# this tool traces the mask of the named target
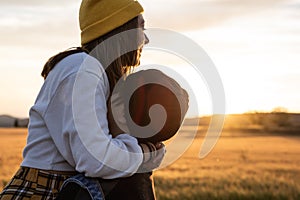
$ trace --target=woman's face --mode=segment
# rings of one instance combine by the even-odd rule
[[[138,18],[138,27],[140,31],[139,30],[139,35],[137,36],[141,39],[140,42],[141,40],[141,44],[140,48],[143,48],[143,46],[149,43],[149,39],[145,33],[144,34],[145,26],[145,21],[142,15],[139,15]]]
[[[121,56],[123,61],[122,60],[122,65],[125,66],[129,66],[136,67],[140,65],[140,61],[142,50],[144,46],[144,45],[149,43],[149,39],[148,38],[144,32],[145,21],[142,15],[139,15],[128,23],[124,25],[122,34],[120,34],[121,39],[117,41],[120,48],[124,48],[124,52],[129,52]],[[118,41],[122,41],[121,43]]]
[[[145,21],[142,15],[139,15],[138,18],[138,29],[137,29],[138,31],[137,36],[138,40],[137,61],[138,61],[137,65],[141,64],[140,63],[140,59],[142,51],[142,50],[144,46],[145,45],[149,43],[149,40],[147,36],[144,32],[145,28]]]

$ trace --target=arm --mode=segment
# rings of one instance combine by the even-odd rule
[[[108,112],[107,117],[108,115],[108,121],[110,133],[113,137],[117,137],[120,135],[128,133],[128,129],[126,126],[126,119],[124,115],[124,106],[122,98],[118,95],[113,98],[108,99],[108,107],[107,105]],[[152,144],[150,141],[142,143],[139,143],[142,149],[144,157],[142,166],[142,170],[147,171],[147,169],[149,169],[148,171],[151,171],[159,166],[162,161],[163,158],[165,153],[164,144],[161,142],[157,142],[156,144]],[[118,116],[114,116],[113,115],[112,109],[118,109],[116,111]],[[120,123],[123,130],[118,126],[118,123]],[[112,108],[112,107],[113,104],[116,107]],[[111,101],[116,101],[112,104]],[[115,117],[119,118],[115,119]],[[119,122],[117,123],[116,120]],[[159,150],[162,149],[161,151]]]
[[[83,71],[76,74],[74,74],[65,79],[60,85],[55,94],[52,98],[48,108],[44,115],[44,118],[50,133],[56,146],[65,159],[79,172],[85,173],[85,176],[106,178],[108,179],[129,176],[136,172],[142,163],[143,157],[141,148],[138,144],[136,139],[128,135],[123,134],[113,138],[109,135],[107,119],[107,113],[105,87],[103,78],[91,72]]]

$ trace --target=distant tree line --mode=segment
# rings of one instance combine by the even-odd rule
[[[249,116],[250,121],[254,124],[264,126],[272,124],[270,125],[276,125],[279,127],[285,127],[290,126],[290,116],[287,109],[283,107],[275,107],[271,112],[267,112],[253,111],[249,112],[250,115]]]
[[[27,118],[18,118],[7,115],[0,115],[0,127],[27,127],[29,123],[29,119]]]

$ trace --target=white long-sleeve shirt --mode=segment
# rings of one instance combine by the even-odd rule
[[[27,140],[27,144],[23,152],[23,158],[22,166],[48,170],[69,171],[76,171],[81,172],[90,177],[99,177],[109,179],[129,176],[137,171],[143,159],[142,151],[135,138],[126,134],[122,134],[114,138],[109,134],[107,118],[107,107],[106,103],[109,96],[109,83],[104,70],[100,63],[94,58],[84,53],[78,53],[69,56],[60,61],[48,75],[41,89],[34,105],[30,110],[30,121],[28,129],[29,131]]]

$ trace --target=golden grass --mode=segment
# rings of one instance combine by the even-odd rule
[[[248,133],[246,137],[241,136],[237,137],[221,137],[214,149],[207,157],[201,160],[197,157],[204,137],[197,137],[189,149],[181,158],[171,165],[155,172],[156,187],[157,195],[159,200],[170,199],[259,199],[300,199],[300,137],[262,136],[249,136]],[[230,133],[224,133],[224,135],[230,135]]]
[[[204,137],[197,137],[193,143],[183,156],[171,165],[165,168],[155,171],[155,183],[158,200],[172,199],[286,199],[290,200],[295,199],[300,199],[300,137],[266,136],[251,136],[228,137],[221,137],[213,151],[205,158],[201,160],[197,157]],[[21,154],[25,144],[27,131],[26,129],[0,129],[0,187],[7,183],[19,166],[22,159]]]
[[[27,130],[26,129],[4,128],[0,128],[0,185],[1,189],[7,182],[19,167],[20,164],[22,160],[22,151],[26,143]]]

